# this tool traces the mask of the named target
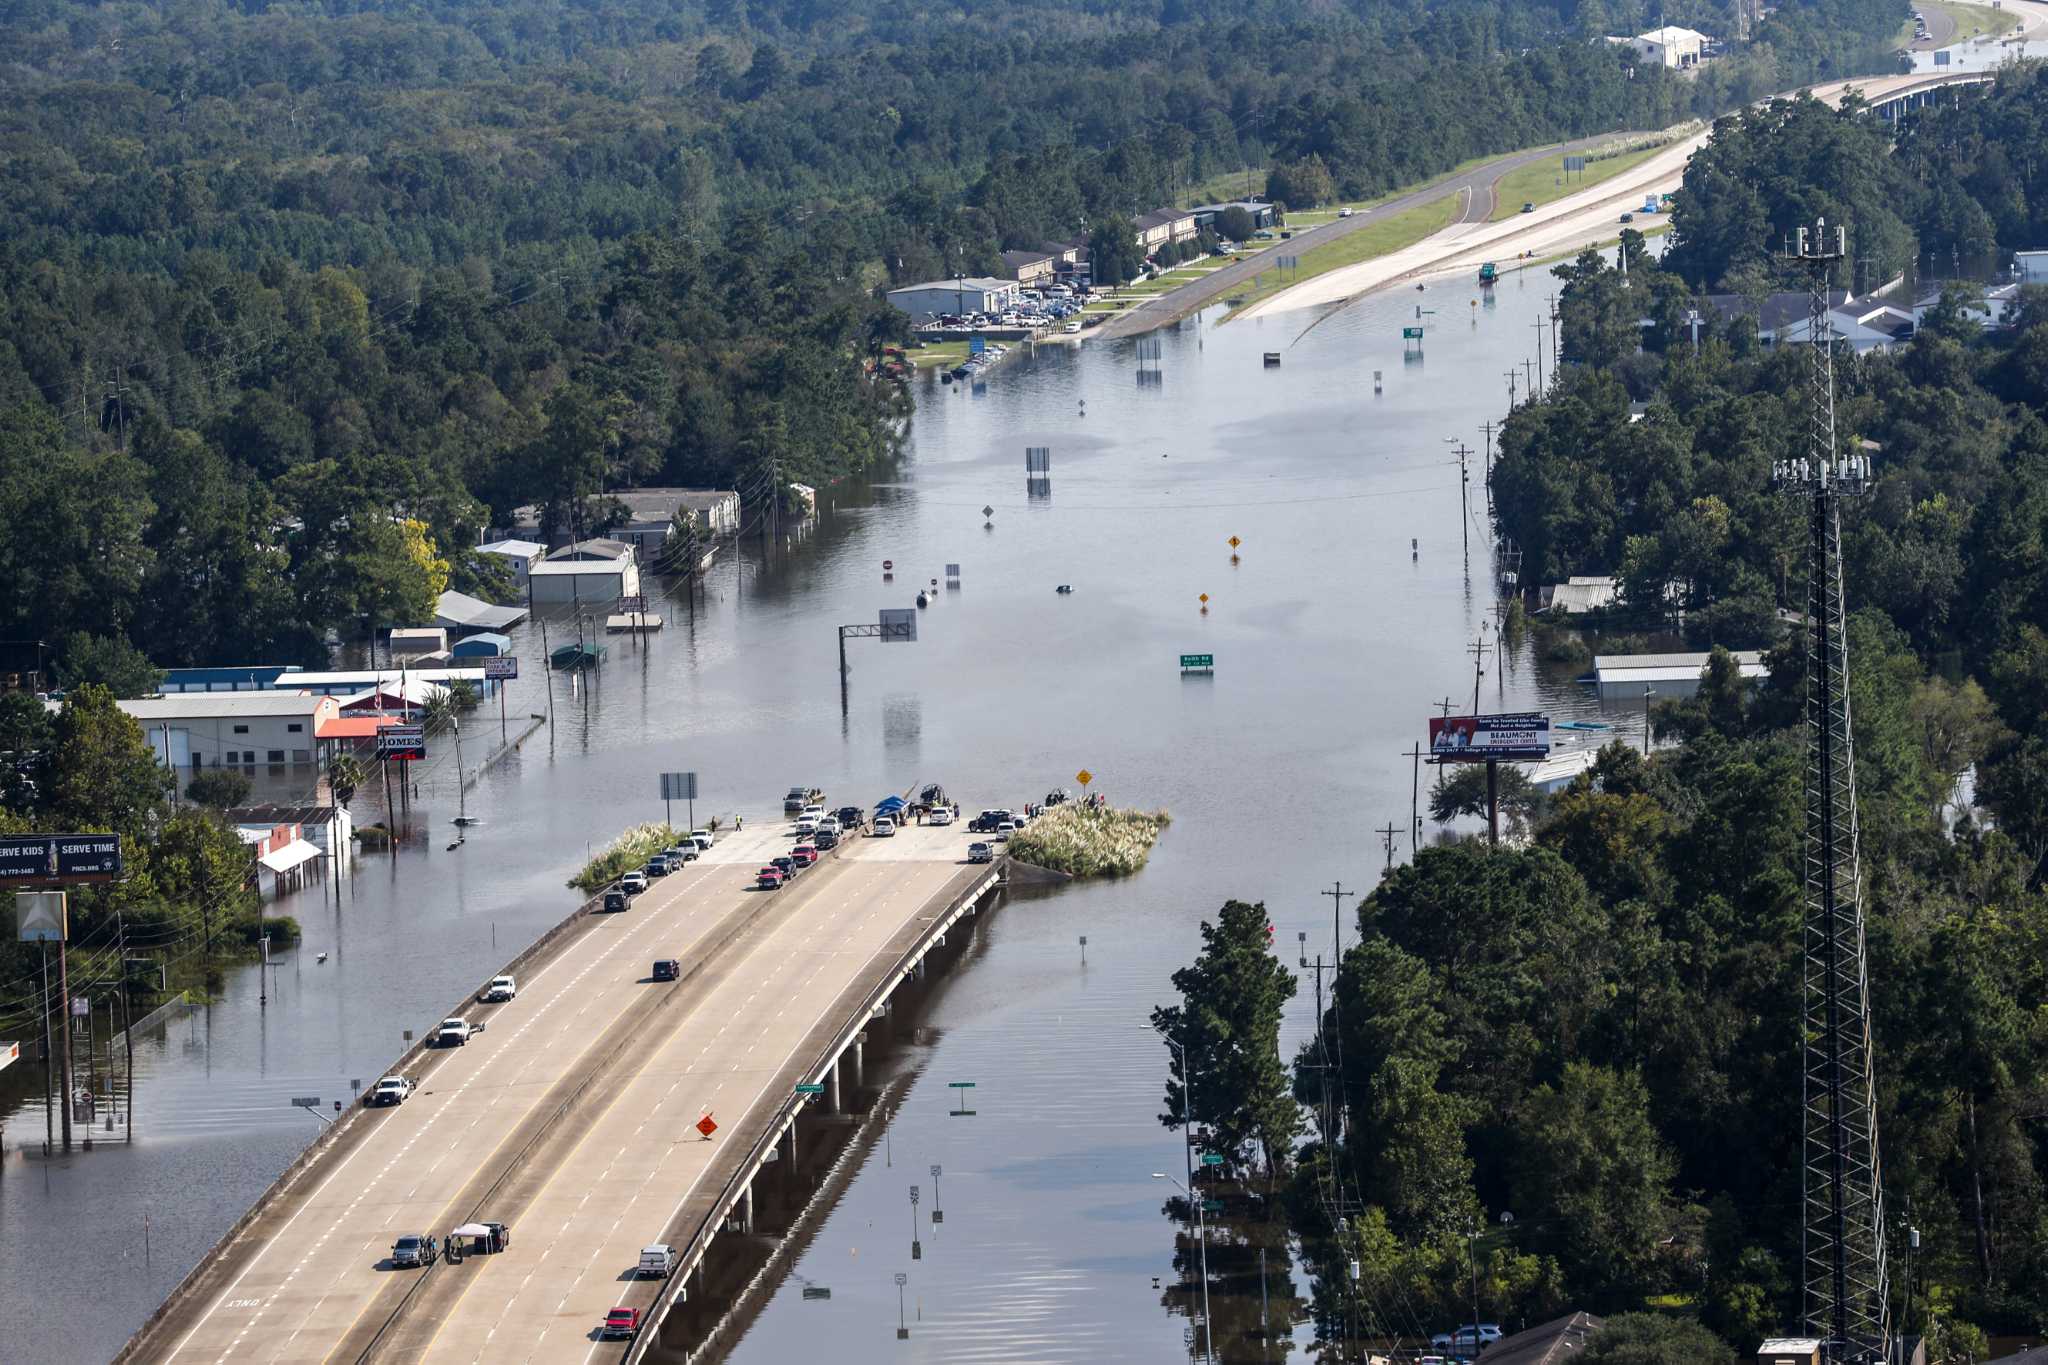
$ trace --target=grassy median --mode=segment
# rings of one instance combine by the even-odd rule
[[[1340,238],[1300,253],[1300,268],[1283,272],[1276,267],[1266,269],[1247,284],[1242,295],[1233,294],[1232,316],[1257,302],[1301,282],[1330,271],[1379,257],[1414,244],[1447,226],[1458,214],[1463,197],[1449,194],[1443,198],[1366,225]]]
[[[1588,162],[1584,176],[1563,180],[1563,154],[1552,156],[1516,169],[1501,177],[1494,185],[1496,201],[1488,221],[1499,221],[1518,215],[1524,202],[1541,206],[1599,183],[1634,168],[1663,150],[1664,146],[1651,146]]]

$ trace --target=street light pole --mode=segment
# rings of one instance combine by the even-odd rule
[[[1182,1190],[1195,1207],[1200,1241],[1200,1259],[1202,1279],[1204,1361],[1213,1362],[1213,1319],[1211,1315],[1209,1293],[1209,1277],[1206,1252],[1207,1246],[1205,1212],[1200,1201],[1188,1186],[1182,1185],[1167,1173],[1152,1173],[1153,1179],[1165,1179]]]
[[[1650,753],[1652,740],[1651,729],[1651,700],[1655,694],[1654,688],[1646,685],[1644,691],[1644,750],[1646,759]]]

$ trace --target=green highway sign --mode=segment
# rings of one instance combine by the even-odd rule
[[[1402,334],[1404,339],[1422,339],[1424,335],[1424,329],[1420,327],[1403,327]]]
[[[1225,1159],[1220,1153],[1203,1153],[1200,1159],[1202,1166],[1219,1166],[1223,1164]]]
[[[970,1088],[975,1088],[976,1083],[972,1082],[954,1082],[949,1084],[949,1088],[957,1088],[961,1089]]]
[[[816,1095],[824,1093],[826,1087],[822,1084],[816,1083],[802,1083],[795,1087],[796,1093],[802,1095]]]
[[[1213,669],[1213,654],[1181,654],[1179,658],[1179,665],[1182,670],[1203,669]]]
[[[1222,1202],[1217,1200],[1205,1200],[1202,1205],[1203,1211],[1209,1213],[1216,1213],[1222,1211]]]

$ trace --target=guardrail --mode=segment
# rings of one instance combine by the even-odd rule
[[[235,1221],[159,1304],[114,1358],[115,1364],[135,1359],[141,1344],[206,1273],[210,1272],[265,1210],[356,1131],[357,1124],[367,1111],[353,1097],[346,1117],[329,1123]],[[602,892],[587,899],[492,976],[508,973],[524,965],[588,916],[602,900]],[[390,1064],[385,1074],[402,1074],[406,1068],[427,1056],[432,1034],[430,1030]],[[450,1014],[474,1004],[478,994],[490,984],[488,976]]]
[[[691,1274],[703,1264],[714,1238],[775,1145],[794,1123],[808,1096],[786,1095],[773,1118],[746,1154],[686,1244],[675,1271],[661,1287],[624,1359],[629,1365],[643,1360],[658,1336],[659,1324],[685,1290]],[[827,1067],[833,1067],[876,1012],[947,930],[1002,882],[1008,859],[1006,854],[990,865],[987,875],[972,885],[905,950],[894,967],[866,996],[805,1075],[822,1078]]]

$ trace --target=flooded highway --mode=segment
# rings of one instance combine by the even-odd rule
[[[1369,298],[1316,324],[1308,313],[1217,327],[1215,312],[1160,334],[1156,360],[1121,342],[1015,355],[972,389],[923,376],[906,457],[873,483],[820,490],[819,518],[786,542],[725,548],[696,602],[662,601],[666,629],[642,641],[612,636],[603,669],[576,684],[546,673],[538,628],[514,631],[523,676],[508,693],[508,735],[534,717],[554,717],[474,784],[466,808],[484,821],[453,849],[458,763],[444,744],[419,768],[412,820],[427,833],[285,903],[305,938],[262,982],[254,965],[230,973],[219,999],[138,1034],[133,1143],[44,1160],[41,1073],[25,1063],[0,1076],[6,1154],[0,1162],[0,1334],[10,1359],[107,1359],[318,1130],[293,1096],[347,1101],[452,1003],[576,904],[563,880],[626,823],[661,818],[659,772],[698,772],[697,818],[776,819],[783,789],[802,782],[857,804],[933,780],[988,804],[1033,801],[1086,768],[1113,803],[1169,809],[1174,821],[1140,876],[1016,898],[985,920],[905,1053],[885,1130],[851,1148],[827,1206],[812,1211],[790,1276],[721,1339],[735,1361],[786,1361],[826,1330],[846,1361],[1172,1359],[1186,1351],[1163,1172],[1175,1169],[1179,1139],[1158,1122],[1166,1053],[1144,1024],[1198,944],[1198,923],[1229,897],[1266,901],[1283,945],[1330,949],[1329,884],[1368,888],[1386,859],[1376,827],[1408,825],[1413,746],[1438,699],[1470,704],[1475,638],[1493,639],[1480,423],[1500,420],[1554,280],[1508,276],[1488,305],[1468,286]],[[1593,717],[1598,706],[1570,677],[1512,651],[1482,679],[1483,707]],[[836,629],[906,605],[952,562],[962,576],[921,613],[916,643],[851,640],[843,711]],[[488,705],[463,722],[465,772],[498,742],[499,715]],[[51,1316],[36,1303],[93,1284],[95,1312]],[[1277,1244],[1267,1259],[1272,1313],[1296,1293]],[[1026,489],[1024,446],[1050,447],[1050,487]],[[1472,449],[1469,517],[1461,518],[1457,440]],[[1182,653],[1213,654],[1214,675],[1181,676]],[[1422,357],[1403,360],[1403,326],[1427,326]],[[897,1338],[895,1273],[904,1273],[908,1345]],[[963,1081],[974,1081],[972,1116],[951,1115]],[[1306,983],[1290,1011],[1297,1031],[1312,1013]],[[372,819],[382,790],[364,790],[356,814]],[[910,1260],[911,1213],[925,1219]]]

